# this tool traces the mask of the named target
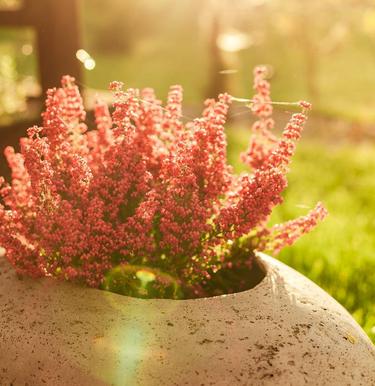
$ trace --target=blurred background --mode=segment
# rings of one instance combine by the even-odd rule
[[[273,101],[295,101],[303,99],[313,102],[313,111],[292,165],[285,203],[275,211],[272,222],[284,221],[307,212],[319,200],[324,202],[330,213],[328,219],[314,231],[280,254],[280,259],[306,275],[325,289],[347,308],[375,342],[375,37],[375,3],[370,0],[152,0],[0,0],[0,152],[8,144],[16,145],[20,135],[24,135],[27,127],[39,122],[45,89],[58,84],[60,76],[67,73],[76,76],[90,110],[94,95],[99,92],[106,98],[108,83],[113,80],[122,80],[127,87],[154,87],[160,99],[165,99],[169,85],[179,83],[185,88],[185,119],[200,113],[204,98],[226,91],[238,97],[248,98],[252,96],[252,69],[257,64],[265,64],[270,68]],[[238,172],[244,169],[238,160],[239,153],[247,147],[252,119],[246,106],[238,104],[232,108],[228,125],[229,157]],[[293,112],[284,108],[274,111],[280,129]],[[5,160],[0,158],[0,174],[7,174]]]

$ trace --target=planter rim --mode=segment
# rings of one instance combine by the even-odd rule
[[[261,280],[252,287],[248,289],[231,293],[201,297],[192,298],[184,299],[162,298],[155,297],[149,298],[144,298],[133,296],[128,295],[124,295],[114,292],[107,290],[96,288],[92,288],[72,282],[69,282],[50,277],[44,277],[35,279],[31,278],[27,278],[27,280],[44,281],[53,281],[57,283],[63,283],[63,285],[69,284],[85,290],[95,291],[99,291],[101,293],[110,293],[111,295],[140,300],[141,301],[164,301],[189,302],[194,301],[203,300],[207,301],[211,299],[224,298],[237,295],[235,294],[245,293],[253,290],[261,284],[267,276],[269,272],[269,265],[267,262],[268,255],[260,252],[255,252],[253,260],[256,263],[263,274],[264,275]],[[10,265],[6,258],[5,254],[1,254],[1,247],[0,250],[0,259],[6,259],[6,264]],[[10,269],[14,269],[13,267]]]

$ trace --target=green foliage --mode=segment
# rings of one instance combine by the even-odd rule
[[[285,203],[276,209],[272,222],[282,222],[306,213],[318,200],[322,200],[329,211],[329,217],[311,233],[303,237],[292,247],[284,249],[279,256],[282,261],[304,274],[323,288],[348,309],[375,342],[375,215],[375,158],[373,145],[329,145],[324,143],[311,141],[300,144],[293,162],[289,176],[289,186],[285,195]],[[238,171],[243,167],[237,161],[239,152],[246,146],[247,131],[231,129],[229,133],[230,145],[230,160]]]

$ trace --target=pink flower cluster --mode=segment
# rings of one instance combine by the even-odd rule
[[[172,86],[164,108],[151,89],[123,91],[121,82],[110,83],[114,98],[112,115],[104,103],[97,101],[95,109],[96,129],[87,130],[82,100],[73,78],[66,76],[62,78],[62,87],[48,91],[42,127],[33,127],[28,130],[28,137],[20,140],[21,151],[17,154],[11,146],[4,151],[13,175],[11,183],[0,180],[0,246],[5,247],[7,258],[19,273],[34,276],[52,276],[84,282],[97,288],[111,268],[124,264],[154,267],[169,273],[186,285],[198,286],[223,267],[231,267],[231,246],[237,239],[249,236],[258,241],[254,248],[279,250],[310,230],[327,213],[320,203],[308,216],[269,229],[266,224],[273,207],[282,202],[281,194],[287,184],[285,175],[306,119],[307,103],[301,102],[302,113],[293,115],[279,139],[271,133],[273,125],[269,83],[265,80],[265,68],[255,69],[255,94],[252,109],[258,120],[253,127],[254,134],[247,152],[241,157],[253,170],[239,176],[234,175],[227,162],[224,126],[232,98],[227,93],[206,102],[202,117],[185,124],[182,120],[182,90],[180,86]]]

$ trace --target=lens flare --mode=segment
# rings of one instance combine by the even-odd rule
[[[84,61],[84,65],[85,69],[90,70],[90,71],[94,69],[96,65],[96,63],[94,59],[90,58],[89,58]]]

